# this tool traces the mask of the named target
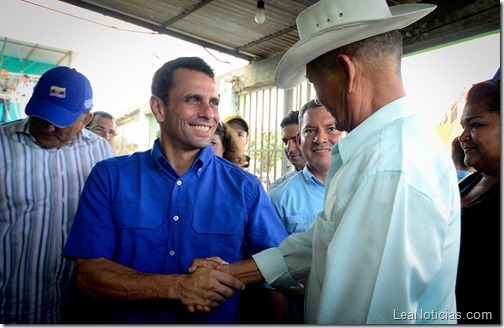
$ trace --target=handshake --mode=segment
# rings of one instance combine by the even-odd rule
[[[230,264],[218,257],[213,257],[204,259],[198,258],[193,260],[188,270],[187,280],[183,285],[180,295],[180,301],[185,304],[190,312],[201,311],[209,312],[213,308],[218,306],[228,298],[234,295],[234,290],[244,290],[246,284],[264,281],[253,259]]]

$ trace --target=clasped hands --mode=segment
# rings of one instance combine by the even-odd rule
[[[180,292],[180,301],[185,304],[190,312],[201,311],[209,312],[213,308],[218,306],[228,298],[234,295],[234,290],[244,290],[245,284],[225,271],[229,263],[217,257],[203,259],[201,258],[194,259],[189,268],[186,283],[182,284]]]

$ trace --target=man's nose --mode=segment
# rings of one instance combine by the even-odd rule
[[[323,130],[319,130],[316,134],[313,140],[313,142],[322,143],[326,141],[327,141],[327,135],[325,131]]]
[[[40,126],[42,131],[47,133],[52,132],[56,130],[56,126],[49,122],[47,121],[44,120],[40,121]]]

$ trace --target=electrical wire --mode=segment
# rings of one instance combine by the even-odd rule
[[[91,23],[105,27],[121,31],[128,32],[146,34],[154,34],[154,35],[158,34],[157,32],[153,31],[148,32],[142,31],[125,29],[101,23],[75,15],[71,14],[52,8],[39,4],[33,2],[28,0],[20,0],[23,2],[43,8],[49,10],[62,14],[78,19]]]

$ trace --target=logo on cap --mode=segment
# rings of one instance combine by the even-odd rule
[[[50,89],[50,96],[53,96],[59,98],[65,98],[66,96],[66,88],[62,87],[55,86],[51,86]]]

